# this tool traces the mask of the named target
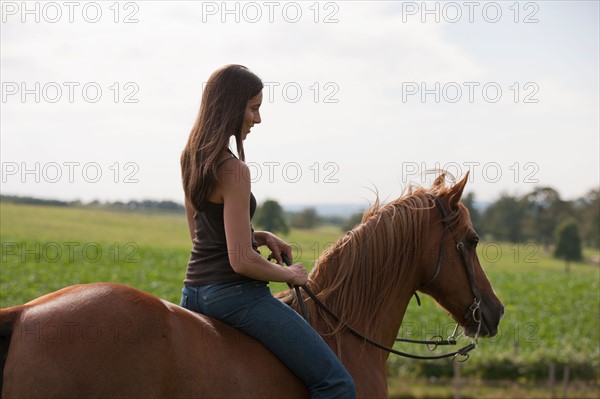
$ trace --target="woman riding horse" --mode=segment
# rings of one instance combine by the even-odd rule
[[[244,163],[243,142],[255,124],[261,123],[262,81],[242,65],[228,65],[212,73],[204,90],[200,111],[181,157],[181,165],[187,217],[193,246],[182,291],[181,307],[213,317],[239,329],[261,342],[306,384],[311,398],[337,398],[350,399],[355,397],[355,387],[351,376],[330,348],[308,323],[288,306],[272,296],[267,281],[286,282],[295,285],[304,285],[307,281],[307,272],[299,262],[285,269],[261,257],[256,247],[266,244],[280,265],[282,252],[292,259],[291,247],[269,232],[254,232],[250,222],[256,208],[256,200],[251,192],[249,167]],[[231,136],[235,137],[239,160],[228,147]]]

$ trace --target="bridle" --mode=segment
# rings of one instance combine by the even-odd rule
[[[466,252],[462,241],[457,241],[449,222],[447,212],[437,196],[431,195],[436,206],[439,210],[442,216],[442,220],[444,227],[442,238],[440,242],[440,248],[438,252],[438,258],[435,270],[433,276],[425,283],[419,287],[419,291],[430,285],[435,281],[439,274],[444,260],[445,250],[445,240],[447,235],[450,234],[463,261],[463,265],[470,284],[471,292],[474,298],[473,302],[465,314],[464,319],[468,320],[469,317],[478,324],[477,330],[473,341],[476,342],[479,336],[482,322],[481,307],[480,309],[481,300],[480,293],[475,281],[473,273],[474,268]],[[451,337],[454,336],[458,328],[458,322]],[[420,305],[420,302],[417,293],[414,293]]]
[[[470,318],[478,324],[475,336],[471,343],[453,352],[439,355],[427,356],[416,355],[402,352],[374,341],[364,335],[348,324],[340,320],[339,316],[328,307],[306,286],[302,286],[307,295],[334,320],[343,324],[346,329],[359,338],[378,348],[400,356],[416,359],[438,359],[463,356],[460,361],[466,361],[469,357],[468,352],[476,348],[482,322],[480,294],[473,275],[473,266],[464,248],[464,243],[456,240],[447,217],[447,212],[437,196],[432,195],[434,203],[441,213],[444,226],[437,262],[433,276],[417,289],[421,290],[432,284],[437,278],[441,270],[445,255],[445,243],[448,233],[456,244],[456,248],[461,255],[466,273],[470,283],[470,287],[474,298],[473,302],[465,314],[464,321]],[[459,323],[457,323],[451,336],[445,340],[440,337],[435,337],[431,340],[415,340],[396,337],[396,341],[411,343],[426,344],[431,351],[441,345],[455,345]],[[309,322],[303,298],[300,292],[297,288],[296,293],[303,317]],[[282,253],[283,262],[289,265],[289,259]],[[415,295],[420,306],[420,300],[415,290]]]

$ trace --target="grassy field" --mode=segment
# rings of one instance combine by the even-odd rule
[[[39,296],[72,284],[102,281],[112,281],[134,286],[178,304],[190,246],[184,215],[133,212],[129,213],[104,210],[18,205],[3,202],[0,206],[1,225],[0,308],[20,304]],[[462,368],[462,377],[484,381],[510,381],[510,389],[502,385],[484,384],[490,397],[501,391],[503,397],[518,396],[536,390],[527,384],[542,384],[548,378],[548,367],[551,362],[556,364],[557,380],[561,380],[563,367],[568,364],[572,380],[584,381],[584,387],[576,396],[598,397],[600,378],[600,267],[585,262],[572,264],[570,274],[564,273],[564,263],[551,258],[542,248],[534,244],[481,243],[479,247],[480,259],[506,309],[498,336],[490,340],[483,340]],[[453,375],[450,361],[423,362],[391,357],[388,363],[390,390],[393,397],[421,397],[452,396],[452,388],[447,381]],[[422,296],[423,306],[419,308],[413,300],[410,305],[399,334],[408,338],[429,338],[435,335],[449,336],[453,326],[447,314],[430,299]],[[295,249],[295,258],[310,268],[323,249],[343,234],[334,227],[325,227],[312,231],[294,230],[285,238]],[[402,350],[418,353],[427,349],[404,345],[397,345]],[[285,284],[271,284],[273,292],[285,288]],[[467,395],[484,398],[487,394],[477,391]],[[598,251],[586,251],[586,259],[598,255]],[[530,397],[550,397],[549,391],[544,392]],[[477,384],[470,384],[474,390]]]

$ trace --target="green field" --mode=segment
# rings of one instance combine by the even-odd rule
[[[165,213],[119,212],[99,209],[34,206],[1,203],[1,227],[0,308],[15,305],[72,284],[102,281],[112,281],[134,286],[173,302],[178,303],[190,247],[184,216]],[[490,392],[503,392],[501,396],[524,396],[521,387],[531,383],[544,384],[548,376],[549,363],[555,363],[557,378],[560,382],[564,366],[568,365],[573,388],[583,380],[585,388],[577,396],[597,397],[599,393],[600,374],[600,268],[588,261],[572,264],[570,274],[564,273],[564,262],[552,258],[537,244],[522,245],[485,243],[479,245],[480,260],[506,308],[499,335],[491,340],[483,340],[462,368],[462,377],[513,384],[509,390],[491,390],[492,383],[485,384]],[[391,356],[388,365],[391,392],[416,397],[452,396],[452,388],[445,383],[453,375],[450,361],[414,361]],[[428,338],[434,335],[448,335],[453,327],[447,314],[430,299],[422,296],[423,304],[420,308],[412,300],[399,335],[409,338]],[[285,239],[294,245],[297,259],[310,268],[323,249],[343,234],[334,227],[324,227],[311,231],[293,230]],[[404,345],[398,349],[418,353],[426,349]],[[587,250],[586,259],[598,256],[598,251]],[[285,284],[271,284],[272,291],[283,289]],[[471,395],[480,397],[488,395],[477,390]],[[549,396],[547,391],[530,397]]]

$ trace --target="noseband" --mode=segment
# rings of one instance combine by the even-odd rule
[[[456,244],[456,248],[461,255],[467,276],[469,280],[474,300],[467,311],[464,317],[465,322],[470,318],[478,324],[477,330],[475,336],[470,344],[453,352],[440,355],[430,356],[422,356],[405,353],[386,346],[372,340],[361,333],[346,323],[340,320],[339,316],[328,307],[306,286],[302,287],[309,297],[330,316],[337,322],[341,322],[350,332],[359,338],[378,348],[400,356],[416,359],[439,359],[443,358],[463,356],[462,361],[466,361],[469,357],[468,352],[476,348],[482,322],[479,291],[475,282],[473,271],[473,266],[465,251],[463,242],[457,242],[449,223],[446,210],[438,198],[434,195],[432,195],[435,205],[441,212],[444,228],[439,250],[437,263],[433,276],[424,284],[417,289],[422,290],[433,283],[439,275],[445,255],[445,243],[446,237],[449,233]],[[439,345],[452,345],[456,344],[456,336],[459,326],[458,322],[452,334],[448,339],[444,340],[440,337],[435,337],[431,340],[414,340],[402,338],[396,338],[396,341],[412,343],[427,344],[430,350],[434,349]],[[303,299],[299,291],[296,291],[298,301],[301,305],[302,312],[308,322],[306,311],[303,306]],[[289,265],[289,259],[284,256],[284,262]],[[421,303],[415,290],[415,295],[419,304]]]

